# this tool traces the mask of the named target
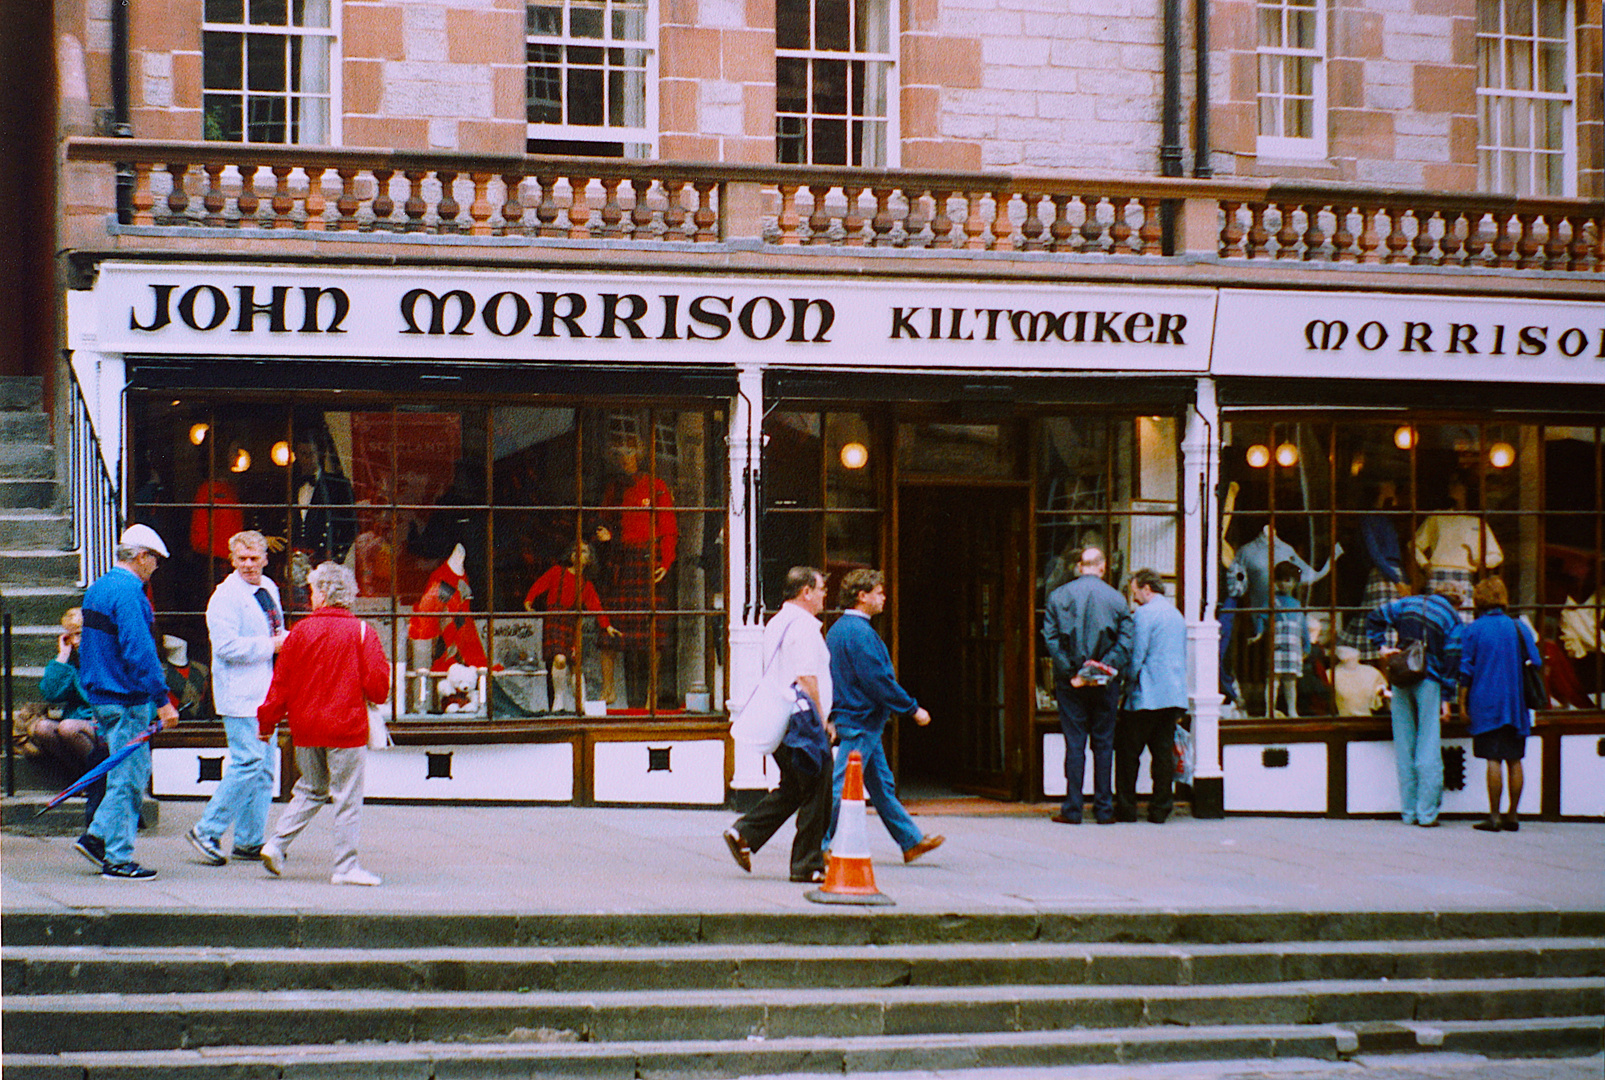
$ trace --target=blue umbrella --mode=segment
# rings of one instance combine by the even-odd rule
[[[161,729],[160,721],[153,723],[148,729],[130,740],[127,744],[87,771],[74,782],[52,798],[33,815],[38,817],[106,775]]]

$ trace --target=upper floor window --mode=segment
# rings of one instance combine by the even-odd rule
[[[1575,194],[1572,78],[1574,58],[1567,28],[1570,24],[1568,0],[1481,0],[1478,6],[1477,44],[1479,141],[1478,146],[1479,184],[1481,190],[1524,196],[1559,196]]]
[[[329,144],[337,141],[338,115],[334,103],[337,70],[335,10],[332,0],[205,0],[202,29],[203,65],[203,129],[206,140],[254,143]]]
[[[895,165],[895,143],[890,132],[895,115],[894,55],[892,50],[893,0],[778,0],[776,7],[777,158],[778,162],[881,167]]]
[[[1259,0],[1257,5],[1258,107],[1257,154],[1268,157],[1325,157],[1327,152],[1326,123],[1325,0]]]
[[[654,153],[655,133],[648,90],[653,83],[654,50],[648,0],[533,0],[526,8],[526,90],[527,152],[600,156],[645,157]]]

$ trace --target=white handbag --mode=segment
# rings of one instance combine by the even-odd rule
[[[371,750],[383,750],[394,745],[387,728],[385,703],[366,702],[368,721],[368,738],[367,747]],[[365,621],[359,620],[359,665],[361,661],[361,649],[368,632],[368,627]]]
[[[795,704],[795,694],[790,685],[781,684],[777,668],[774,664],[789,629],[789,624],[776,645],[775,652],[765,663],[763,673],[748,699],[736,712],[731,723],[731,737],[737,744],[764,754],[771,754],[780,744]]]

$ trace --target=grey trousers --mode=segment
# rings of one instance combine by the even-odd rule
[[[297,746],[294,751],[301,776],[293,786],[291,800],[280,815],[267,845],[284,853],[290,844],[304,829],[324,803],[333,802],[333,843],[335,854],[334,873],[342,873],[356,867],[363,793],[366,747],[344,748],[305,747]]]

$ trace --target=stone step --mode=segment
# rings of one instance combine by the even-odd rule
[[[15,551],[47,551],[62,552],[70,549],[73,543],[71,519],[69,515],[46,511],[11,509],[0,511],[0,549]]]
[[[34,1078],[232,1080],[242,1077],[385,1077],[394,1080],[435,1080],[439,1077],[540,1077],[555,1080],[634,1080],[638,1077],[711,1080],[762,1075],[811,1076],[995,1068],[1019,1070],[1167,1062],[1287,1059],[1341,1061],[1357,1053],[1375,1053],[1384,1041],[1392,1048],[1489,1055],[1582,1056],[1597,1053],[1603,1017],[1372,1025],[1258,1025],[1178,1028],[1122,1028],[1069,1031],[835,1038],[787,1038],[729,1041],[644,1041],[598,1044],[554,1040],[553,1033],[530,1030],[515,1041],[312,1044],[149,1051],[79,1052],[60,1055],[6,1054],[2,1063],[9,1080]]]
[[[44,806],[54,794],[65,788],[68,782],[63,778],[52,786],[28,790],[23,788],[20,780],[17,794],[0,798],[0,818],[6,831],[35,836],[79,836],[84,830],[85,797],[81,795],[72,796],[56,807],[41,813]],[[154,829],[159,822],[160,802],[147,795],[141,805],[140,818],[143,829]]]
[[[0,549],[0,589],[7,589],[12,585],[28,585],[73,584],[79,579],[79,556],[69,551],[24,550],[18,551]]]
[[[581,914],[458,911],[449,920],[425,913],[375,911],[362,913],[284,910],[199,912],[178,920],[162,909],[124,905],[108,909],[8,911],[0,922],[0,940],[5,946],[210,947],[220,942],[273,941],[280,949],[676,945],[878,945],[1003,942],[1165,944],[1260,944],[1354,941],[1397,943],[1434,940],[1532,938],[1605,938],[1605,911],[1528,910],[1271,912],[998,912],[931,914],[899,911],[848,912],[838,908],[806,912],[607,913]]]
[[[9,585],[0,590],[6,611],[12,615],[14,627],[20,624],[36,627],[40,626],[53,627],[56,634],[60,633],[59,618],[67,608],[79,605],[83,592],[74,584],[42,584],[38,585]]]
[[[14,668],[36,668],[42,673],[44,666],[57,657],[59,650],[58,638],[61,632],[60,622],[44,625],[18,623],[14,617],[12,629],[12,653]],[[21,694],[21,700],[30,700],[30,694]],[[32,683],[36,690],[37,675]]]
[[[35,409],[24,410],[8,409],[0,409],[0,441],[48,444],[51,440],[49,416],[43,411]]]
[[[1474,941],[1348,942],[1202,946],[1042,943],[865,946],[715,945],[554,948],[311,949],[204,947],[153,948],[16,946],[0,947],[0,992],[9,995],[378,989],[413,991],[545,991],[577,993],[628,987],[635,990],[1012,985],[1215,985],[1336,979],[1355,980],[1588,977],[1605,971],[1605,938],[1513,938]]]
[[[0,477],[19,479],[54,479],[56,475],[56,455],[54,447],[47,443],[23,442],[0,442]]]
[[[20,376],[8,375],[0,377],[0,410],[37,410],[43,407],[43,380],[37,376]]]
[[[0,508],[48,510],[55,508],[58,493],[57,481],[53,479],[26,479],[0,478]]]
[[[508,1040],[518,1031],[546,1029],[585,1042],[693,1039],[835,1038],[1161,1026],[1434,1022],[1594,1016],[1605,1014],[1605,977],[1567,979],[1339,980],[1224,986],[996,986],[815,989],[620,991],[568,994],[552,992],[422,992],[363,990],[17,996],[7,1000],[3,1052],[30,1054],[365,1041]]]

